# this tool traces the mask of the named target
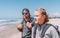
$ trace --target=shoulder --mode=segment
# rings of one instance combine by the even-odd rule
[[[46,31],[45,36],[46,34],[50,35],[54,35],[56,33],[57,35],[57,33],[56,29],[52,26],[50,26]]]
[[[51,31],[56,30],[53,26],[51,26],[47,29]]]
[[[52,33],[50,32],[54,33],[52,32],[57,32],[56,27],[55,29],[55,25],[47,23],[49,24],[46,25],[48,28],[46,31],[46,33]],[[48,26],[49,26],[50,27],[48,27]]]
[[[22,25],[24,23],[24,19],[22,19],[21,22]]]
[[[48,23],[47,25],[51,26],[47,29],[51,30],[55,30],[55,25]]]
[[[30,17],[30,22],[32,23],[34,19],[33,17]]]
[[[47,32],[53,33],[57,33],[57,31],[55,25],[51,24],[47,24],[51,26],[47,29],[46,33]]]
[[[31,17],[29,18],[33,20],[35,18]]]

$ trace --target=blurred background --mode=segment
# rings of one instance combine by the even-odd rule
[[[30,11],[31,17],[34,17],[34,12],[36,8],[42,8],[46,9],[46,11],[49,17],[49,22],[47,23],[50,23],[54,25],[57,25],[59,28],[60,31],[60,0],[0,0],[0,38],[20,38],[21,36],[20,35],[21,33],[17,30],[17,26],[20,22],[22,19],[22,14],[21,13],[23,8],[28,8]]]

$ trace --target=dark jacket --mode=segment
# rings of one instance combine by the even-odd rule
[[[22,33],[22,37],[27,38],[31,38],[31,36],[32,30],[31,32],[32,29],[27,28],[26,24],[27,22],[23,19],[21,23],[23,24],[23,29],[19,31],[23,32]],[[32,23],[33,19],[34,18],[30,17],[29,22]],[[33,28],[33,25],[32,26]]]

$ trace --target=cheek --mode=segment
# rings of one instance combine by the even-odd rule
[[[28,17],[30,15],[25,15]]]
[[[40,18],[41,17],[37,17],[38,21]]]
[[[23,15],[24,20],[26,17],[26,15]]]
[[[37,19],[38,20],[42,17],[38,16]]]
[[[35,23],[39,23],[40,19],[39,21],[40,17],[34,17]]]
[[[40,17],[34,17],[35,21],[39,21]]]
[[[29,17],[29,14],[27,14],[26,17]]]

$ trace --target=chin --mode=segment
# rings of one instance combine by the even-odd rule
[[[34,22],[37,24],[39,22]]]

